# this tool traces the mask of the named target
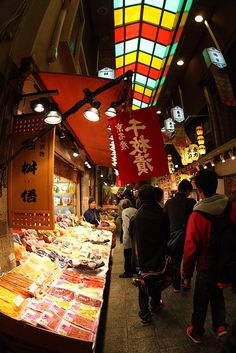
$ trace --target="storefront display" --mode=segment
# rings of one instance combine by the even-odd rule
[[[84,342],[88,343],[82,352],[93,352],[95,345],[102,305],[107,273],[109,268],[109,261],[112,239],[112,235],[110,231],[94,229],[84,226],[67,227],[67,230],[57,225],[53,231],[46,231],[43,238],[44,231],[26,230],[13,234],[16,246],[19,265],[9,272],[0,277],[0,318],[1,328],[9,318],[15,319],[15,332],[20,324],[25,323],[26,332],[29,325],[35,329],[34,335],[40,335],[42,329],[55,334],[77,339],[78,346]],[[19,247],[26,249],[19,253]]]
[[[57,177],[57,175],[54,179],[53,191],[54,195],[54,211],[55,215],[66,214],[68,210],[71,214],[76,214],[76,184],[62,177]]]

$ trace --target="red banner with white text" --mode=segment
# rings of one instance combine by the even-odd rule
[[[168,174],[168,166],[164,148],[163,140],[155,106],[129,112],[123,113],[109,120],[110,125],[115,144],[117,157],[119,174],[122,184],[133,183],[142,180],[165,175]]]

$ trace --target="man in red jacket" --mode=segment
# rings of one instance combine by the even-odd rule
[[[219,216],[223,214],[225,209],[228,204],[228,198],[223,195],[216,194],[217,184],[217,177],[216,173],[208,169],[204,169],[197,173],[195,180],[200,200],[194,207],[193,212],[190,216],[187,227],[186,237],[184,249],[183,266],[183,277],[185,285],[189,285],[194,272],[195,264],[197,272],[196,277],[193,301],[192,325],[187,328],[186,333],[194,343],[201,343],[204,332],[204,325],[209,302],[210,301],[213,327],[217,337],[227,334],[225,323],[225,306],[223,293],[223,289],[218,288],[216,281],[208,270],[207,259],[207,251],[210,243],[211,225],[211,221],[202,214],[196,211],[204,212],[215,216]],[[230,216],[232,221],[236,224],[236,202],[233,202]]]

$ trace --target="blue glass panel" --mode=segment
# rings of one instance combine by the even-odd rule
[[[120,43],[115,45],[115,53],[116,57],[119,56],[123,55],[124,53],[124,42]]]
[[[114,9],[121,8],[123,8],[123,0],[114,0],[113,4],[114,2]]]
[[[125,42],[125,53],[129,53],[135,51],[139,50],[138,49],[138,38],[134,38],[136,39],[129,40]]]
[[[156,84],[156,80],[155,80],[148,78],[147,82],[147,86],[152,89],[155,88]]]
[[[160,8],[162,9],[163,7],[164,0],[145,0],[144,3],[155,7]]]
[[[146,85],[147,81],[147,77],[137,73],[135,76],[135,81],[136,83],[140,83],[144,85]]]
[[[140,50],[147,53],[151,54],[153,53],[154,43],[153,41],[148,40],[141,38],[140,43],[140,45],[139,50]]]
[[[154,55],[157,57],[162,58],[164,58],[166,53],[166,47],[160,44],[156,44],[155,47]]]

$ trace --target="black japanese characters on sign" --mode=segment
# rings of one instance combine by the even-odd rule
[[[22,166],[22,172],[25,174],[27,174],[31,172],[35,175],[35,171],[37,170],[37,162],[33,160],[32,159],[32,163],[31,164],[26,162],[25,160],[24,163]]]
[[[32,202],[36,202],[37,197],[36,190],[34,189],[30,189],[28,190],[24,190],[26,191],[22,192],[21,197],[23,201],[24,202],[28,202],[28,203]]]

